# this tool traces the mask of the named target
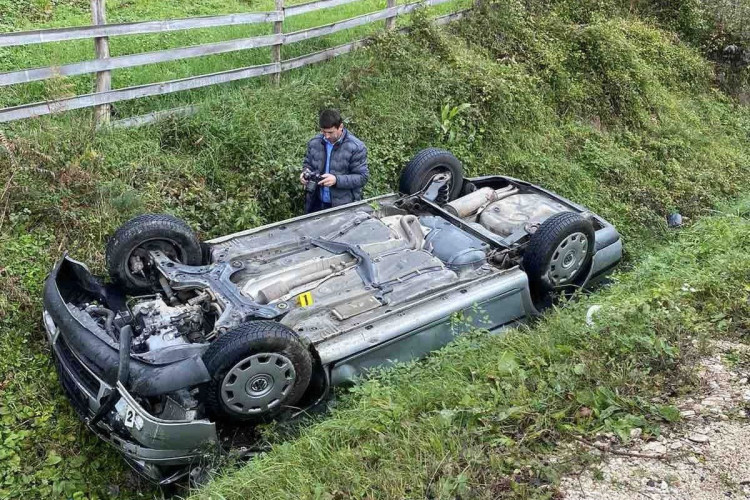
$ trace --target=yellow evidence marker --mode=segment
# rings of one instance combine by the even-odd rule
[[[313,304],[313,300],[312,296],[310,292],[307,292],[300,294],[297,299],[298,299],[298,304],[302,307],[307,307],[312,305]]]

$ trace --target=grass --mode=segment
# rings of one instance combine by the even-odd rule
[[[629,267],[649,266],[648,253],[673,239],[665,224],[665,214],[676,210],[695,222],[725,200],[750,191],[750,112],[716,87],[715,68],[696,46],[680,40],[674,25],[603,3],[595,8],[576,0],[549,6],[505,0],[500,9],[490,8],[446,29],[435,29],[417,14],[413,35],[379,35],[373,47],[323,64],[287,73],[277,90],[262,79],[173,96],[176,104],[191,100],[202,105],[198,115],[138,129],[92,132],[89,110],[9,124],[0,143],[0,453],[0,497],[107,497],[119,490],[124,497],[155,494],[149,487],[134,482],[119,457],[80,425],[58,387],[40,323],[42,280],[64,248],[101,272],[104,243],[117,226],[134,215],[148,211],[172,213],[186,219],[205,239],[300,213],[303,204],[297,177],[306,142],[316,130],[316,114],[322,106],[335,105],[343,111],[349,128],[367,142],[372,175],[366,196],[392,191],[402,166],[422,146],[441,146],[456,152],[470,175],[502,173],[533,181],[587,206],[612,221],[625,236]],[[680,365],[673,335],[678,326],[694,333],[682,314],[665,319],[656,303],[662,299],[696,308],[694,320],[709,328],[692,295],[682,298],[671,288],[642,290],[625,275],[628,284],[605,296],[612,311],[625,310],[651,293],[647,306],[659,314],[628,313],[616,329],[591,340],[603,350],[589,354],[576,319],[584,304],[559,317],[554,312],[526,341],[541,349],[545,336],[570,343],[579,357],[562,358],[553,344],[528,359],[522,345],[499,366],[498,389],[462,374],[447,375],[446,382],[517,397],[521,410],[485,419],[483,402],[475,419],[454,390],[446,395],[456,413],[426,413],[425,420],[390,409],[387,398],[362,414],[388,430],[403,415],[403,431],[416,439],[465,428],[468,422],[487,420],[497,453],[490,458],[493,478],[517,461],[516,453],[528,440],[514,437],[512,428],[551,439],[564,431],[550,412],[525,408],[529,389],[518,382],[513,362],[540,383],[583,391],[563,407],[561,399],[548,402],[563,412],[579,404],[605,415],[611,405],[610,423],[589,423],[568,432],[589,432],[598,425],[625,426],[631,417],[657,422],[660,409],[636,405],[635,380],[654,388],[667,368]],[[425,451],[406,450],[399,456],[375,455],[399,440],[375,442],[363,466],[391,465],[378,469],[407,484],[399,460],[413,459],[422,487],[459,492],[474,480],[473,453],[483,463],[482,433],[466,436],[469,448],[431,440]],[[732,308],[736,274],[716,275],[720,261],[733,273],[732,260],[714,261],[725,249],[721,239],[713,251],[703,250],[698,261],[654,260],[666,279],[721,278],[705,297],[707,308]],[[57,2],[49,15],[25,2],[0,0],[5,15],[15,30],[76,17],[86,23],[86,2]],[[436,369],[457,353],[483,373],[499,362],[490,351],[471,351],[471,342],[501,342],[472,336],[423,369]],[[178,17],[201,5],[135,1],[132,16]],[[730,229],[732,218],[719,218],[726,235],[692,230],[679,245],[708,249],[702,238],[724,236],[740,250],[744,242]],[[172,104],[171,98],[134,100],[122,113],[145,112]],[[302,486],[326,478],[319,496],[343,478],[303,476]],[[394,391],[387,376],[358,391]],[[623,394],[594,391],[595,375]],[[471,104],[445,124],[440,110]],[[356,492],[368,490],[368,476],[351,476]],[[569,337],[560,337],[553,325],[571,329]],[[277,451],[303,449],[294,440]],[[652,331],[657,318],[667,330]],[[444,456],[452,469],[437,468]],[[346,434],[348,422],[333,419]],[[569,412],[560,421],[570,423]]]
[[[686,386],[699,345],[705,338],[726,336],[748,340],[750,258],[745,250],[750,244],[750,214],[745,206],[705,218],[681,234],[678,239],[640,262],[631,272],[619,274],[611,286],[546,315],[542,321],[498,336],[477,332],[458,336],[447,348],[423,361],[384,372],[353,389],[328,415],[240,469],[227,471],[193,496],[197,498],[225,499],[240,498],[553,498],[559,476],[581,462],[551,462],[546,459],[573,437],[611,431],[627,442],[632,428],[643,428],[645,436],[658,436],[661,423],[679,420],[678,409],[654,402],[652,396]],[[586,309],[595,304],[603,306],[591,327],[585,323]],[[271,441],[278,439],[275,425],[265,431]],[[720,326],[716,318],[720,313],[727,320]]]

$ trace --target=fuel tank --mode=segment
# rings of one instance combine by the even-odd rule
[[[503,236],[508,236],[518,230],[523,229],[528,225],[539,225],[552,215],[569,210],[567,207],[541,194],[533,193],[517,193],[489,204],[479,213],[478,221],[481,225],[496,234]]]

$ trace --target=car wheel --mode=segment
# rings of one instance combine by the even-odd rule
[[[145,266],[149,250],[160,250],[171,259],[187,265],[200,265],[202,260],[202,252],[199,239],[185,222],[173,216],[164,214],[146,214],[131,219],[118,228],[108,242],[106,249],[106,264],[111,277],[131,292],[139,292],[151,290],[155,283]]]
[[[410,195],[420,192],[428,186],[435,175],[446,174],[450,175],[448,201],[453,200],[460,196],[463,185],[463,167],[460,161],[448,151],[436,148],[426,148],[417,153],[404,169],[400,177],[399,188],[402,193]]]
[[[272,321],[249,321],[220,336],[203,355],[203,360],[211,376],[211,381],[201,388],[202,399],[210,413],[218,418],[242,421],[262,422],[268,420],[286,408],[291,407],[302,398],[310,382],[313,364],[311,354],[292,330],[282,324]]]
[[[523,257],[523,267],[529,278],[532,293],[538,298],[542,298],[552,291],[582,285],[581,279],[587,271],[594,251],[594,229],[592,223],[579,214],[572,212],[561,212],[550,217],[540,225],[536,232],[532,234]]]

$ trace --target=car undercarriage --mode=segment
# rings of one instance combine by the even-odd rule
[[[193,462],[217,447],[217,423],[259,423],[284,413],[297,413],[319,402],[332,386],[353,382],[373,367],[418,358],[448,343],[458,331],[454,315],[471,310],[482,312],[462,326],[495,330],[533,314],[556,292],[578,289],[600,278],[620,260],[622,247],[616,230],[603,219],[571,202],[523,181],[499,176],[463,180],[449,169],[436,169],[412,195],[387,195],[200,243],[184,222],[167,215],[145,215],[129,221],[114,234],[107,249],[110,282],[94,277],[84,265],[65,255],[52,271],[45,287],[45,324],[63,386],[82,417],[95,432],[121,450],[132,465],[155,480],[172,481]]]

